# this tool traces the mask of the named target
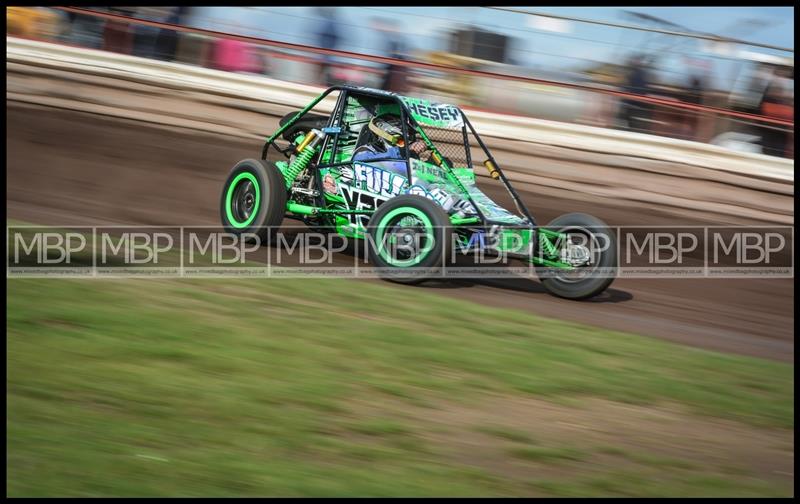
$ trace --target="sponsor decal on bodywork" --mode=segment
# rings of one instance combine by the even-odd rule
[[[415,179],[420,179],[432,182],[443,182],[447,180],[447,175],[445,170],[433,164],[424,162],[418,159],[411,158],[410,160],[413,175]]]
[[[361,163],[356,163],[351,167],[344,167],[341,171],[341,181],[355,188],[371,192],[377,195],[385,197],[389,197],[401,194],[407,178],[377,166],[371,164]],[[402,169],[405,169],[405,163],[396,163],[402,165]]]
[[[468,191],[473,200],[485,217],[490,220],[511,224],[524,224],[526,220],[510,212],[497,204],[477,188],[477,186],[467,186]]]
[[[326,193],[331,194],[336,194],[338,191],[338,186],[334,177],[330,174],[326,174],[323,179],[323,188]]]
[[[463,118],[459,109],[452,105],[446,104],[432,103],[422,99],[406,97],[399,97],[409,110],[411,114],[418,123],[433,126],[439,128],[449,128],[460,129],[463,125]]]
[[[452,207],[455,202],[456,198],[447,191],[439,187],[431,186],[426,186],[419,184],[415,184],[408,189],[407,194],[416,195],[428,198],[440,205],[447,211]]]
[[[357,188],[342,184],[340,188],[346,207],[352,210],[376,210],[380,204],[384,203],[388,198],[379,196],[370,192],[357,189]],[[371,215],[357,214],[350,214],[347,216],[352,226],[365,230]]]

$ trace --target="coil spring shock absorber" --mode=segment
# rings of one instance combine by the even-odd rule
[[[552,257],[557,256],[558,252],[557,248],[551,243],[549,239],[545,234],[540,237],[540,242],[545,251],[545,253]]]
[[[296,152],[298,155],[295,159],[286,169],[285,174],[286,186],[288,190],[296,178],[306,167],[316,152],[318,146],[324,137],[324,133],[318,130],[314,129],[309,132],[301,143],[297,147]]]

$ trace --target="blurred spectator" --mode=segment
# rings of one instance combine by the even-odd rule
[[[771,80],[764,95],[760,107],[760,112],[766,116],[781,119],[793,120],[793,100],[789,92],[785,76],[781,73],[777,73]],[[765,124],[762,128],[762,147],[765,154],[781,156],[788,156],[790,147],[790,135],[788,131],[774,124]]]
[[[169,29],[161,29],[158,34],[155,44],[155,57],[160,60],[169,61],[175,60],[178,43],[179,32]],[[165,20],[166,23],[178,25],[182,25],[189,14],[190,7],[180,6],[182,7],[172,7],[169,12]]]
[[[105,23],[105,28],[103,32],[103,49],[109,51],[117,52],[125,54],[131,54],[133,43],[133,30],[128,22],[120,20],[110,20]],[[109,12],[112,13],[130,17],[134,15],[136,9],[131,7],[109,7]]]
[[[69,25],[64,36],[67,43],[90,48],[99,49],[103,46],[102,33],[106,21],[96,17],[69,12],[68,17]],[[95,10],[104,10],[101,8],[91,8]]]
[[[318,14],[323,20],[317,33],[317,43],[318,47],[329,49],[337,49],[340,37],[336,9],[331,7],[319,7]],[[330,86],[334,84],[332,72],[332,66],[333,60],[331,56],[327,55],[323,55],[319,67],[319,81],[325,85]]]
[[[650,104],[639,101],[628,99],[622,99],[620,105],[619,114],[619,118],[622,122],[624,128],[636,131],[645,132],[649,129],[648,125],[651,113],[651,108]],[[628,72],[622,90],[632,94],[647,95],[651,85],[646,62],[642,56],[635,56],[628,62]]]
[[[754,68],[749,68],[748,62],[743,60],[745,75],[748,75],[745,89],[741,92],[741,96],[732,96],[733,109],[739,111],[755,114],[760,114],[760,105],[763,100],[764,94],[773,76],[773,71],[770,65],[762,63],[757,63]]]
[[[219,38],[214,42],[212,59],[214,68],[228,72],[256,73],[260,73],[261,69],[259,63],[259,59],[252,45],[242,41],[226,38]],[[242,33],[241,27],[236,23],[229,32],[234,33]]]
[[[7,35],[29,38],[40,38],[46,40],[52,40],[57,38],[61,29],[62,14],[49,8],[33,7],[7,7]]]
[[[704,79],[696,73],[689,77],[689,83],[682,101],[698,105],[702,105],[705,91]],[[690,110],[684,110],[682,113],[682,127],[681,136],[686,139],[691,140],[696,140],[700,116],[698,112]]]
[[[7,36],[27,37],[29,38],[34,36],[36,27],[35,15],[35,11],[29,8],[19,7],[7,7],[6,11],[7,17]]]
[[[407,51],[399,26],[393,25],[387,20],[380,18],[374,18],[373,23],[374,27],[382,37],[384,44],[383,54],[388,57],[403,60]],[[389,64],[384,67],[384,76],[381,83],[381,89],[398,93],[403,94],[408,92],[408,71],[407,67],[393,64]]]
[[[156,43],[158,36],[162,29],[157,27],[142,25],[136,25],[134,33],[133,55],[148,58],[156,58]],[[163,7],[138,7],[137,17],[144,20],[159,22],[165,22],[169,14]]]
[[[236,40],[224,38],[216,39],[213,51],[214,68],[221,70],[232,72],[253,73],[260,73],[260,67],[258,59],[253,49],[249,44]]]
[[[686,98],[685,99],[686,102],[700,105],[703,101],[703,97],[704,89],[703,80],[701,76],[695,74],[690,77],[690,81]]]

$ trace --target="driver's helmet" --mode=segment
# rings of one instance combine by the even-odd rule
[[[368,128],[375,135],[376,147],[381,147],[381,150],[385,150],[391,147],[404,147],[402,125],[400,117],[394,114],[387,114],[374,117],[369,123]]]

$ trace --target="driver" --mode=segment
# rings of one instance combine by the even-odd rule
[[[374,117],[368,124],[371,139],[365,144],[357,148],[353,157],[353,161],[364,161],[389,158],[396,159],[403,159],[403,149],[405,145],[402,132],[402,125],[400,117],[394,114],[388,114]],[[421,154],[428,148],[422,140],[416,140],[413,130],[409,128],[409,134],[411,142],[409,149],[409,156],[419,159]]]

